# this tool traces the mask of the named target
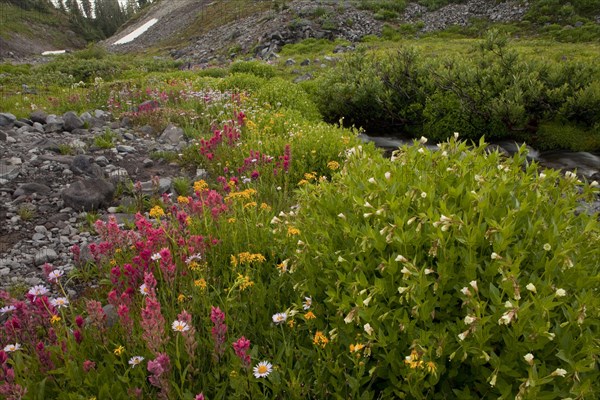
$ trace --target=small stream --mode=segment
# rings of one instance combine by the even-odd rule
[[[560,150],[546,151],[538,151],[528,146],[528,158],[538,162],[544,167],[549,168],[572,171],[577,169],[577,173],[589,180],[596,180],[600,181],[600,154],[596,154],[588,152],[576,152]],[[365,142],[372,142],[378,147],[388,150],[392,150],[407,144],[412,144],[414,140],[396,137],[380,136],[373,136],[362,134],[358,136]],[[517,152],[519,146],[516,142],[507,140],[489,143],[492,145],[497,145],[511,155]],[[426,145],[433,150],[438,148],[434,145]]]

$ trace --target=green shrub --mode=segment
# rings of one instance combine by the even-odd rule
[[[234,63],[230,67],[230,73],[246,73],[254,75],[258,77],[265,78],[271,78],[275,76],[275,69],[271,66],[262,62],[256,61],[239,61]]]
[[[233,73],[220,81],[216,86],[222,90],[229,88],[231,88],[242,91],[256,91],[267,82],[266,79],[249,73]]]
[[[317,107],[308,94],[298,85],[292,84],[285,80],[280,78],[275,78],[262,85],[256,92],[256,98],[260,104],[266,103],[275,109],[285,108],[297,111],[301,113],[303,117],[309,120],[320,120],[321,116]]]
[[[531,144],[540,150],[561,149],[567,149],[573,151],[596,151],[600,150],[600,124],[594,128],[587,128],[572,124],[551,121],[541,124]]]
[[[579,201],[595,197],[590,186],[582,186],[572,177],[562,178],[557,171],[539,171],[536,164],[526,164],[524,148],[512,158],[505,159],[498,153],[488,153],[483,145],[470,150],[466,144],[452,140],[433,152],[420,144],[398,150],[390,160],[376,160],[356,147],[335,180],[308,187],[301,194],[298,214],[284,219],[280,226],[295,226],[301,232],[288,264],[300,296],[311,296],[320,315],[327,315],[324,330],[334,336],[335,348],[346,349],[346,355],[317,361],[317,366],[340,398],[448,398],[474,399],[489,398],[595,398],[598,394],[597,340],[600,324],[598,288],[600,241],[598,217],[575,213]]]

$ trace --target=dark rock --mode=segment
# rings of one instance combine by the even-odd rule
[[[303,60],[300,64],[302,66],[306,66],[310,65],[310,60],[308,59]]]
[[[62,197],[66,205],[78,211],[88,211],[95,210],[106,204],[111,200],[115,190],[114,186],[109,182],[101,179],[94,178],[90,179],[78,181],[62,191]]]
[[[75,129],[71,131],[72,134],[77,135],[83,136],[89,134],[89,130],[85,129]]]
[[[154,128],[153,128],[149,125],[145,125],[141,127],[140,126],[139,130],[141,133],[149,136],[154,136],[155,133]]]
[[[30,118],[33,122],[37,122],[43,124],[45,124],[48,116],[48,114],[42,110],[35,110],[30,114]]]
[[[306,81],[311,79],[314,77],[309,73],[302,75],[298,77],[293,80],[294,83],[298,83]]]
[[[184,140],[184,130],[174,125],[170,124],[167,127],[159,137],[158,139],[167,142],[171,144],[177,144],[183,140]]]
[[[0,127],[9,127],[13,125],[16,121],[17,120],[16,116],[10,113],[0,113]]]
[[[8,134],[5,132],[1,130],[0,131],[0,141],[7,141]]]
[[[14,122],[15,127],[19,128],[26,127],[30,127],[34,124],[33,123],[31,120],[23,118],[21,118]]]
[[[19,174],[21,170],[21,167],[17,165],[6,165],[0,164],[0,179],[2,179],[10,181],[16,178]]]
[[[40,266],[46,263],[51,263],[55,261],[58,257],[58,256],[55,250],[51,249],[42,249],[35,254],[34,259],[34,263],[36,266]]]
[[[34,144],[34,146],[42,149],[52,151],[58,153],[60,152],[60,148],[57,142],[54,141],[50,139],[44,138]]]
[[[29,183],[23,184],[18,187],[13,194],[14,198],[24,195],[30,195],[36,193],[42,195],[47,195],[53,192],[51,188],[43,184],[32,182],[34,183]]]
[[[121,121],[120,126],[123,128],[130,128],[132,127],[132,123],[130,118],[128,117],[123,117]]]
[[[51,123],[47,123],[44,127],[44,131],[47,133],[54,133],[63,131],[64,125],[63,123],[59,122],[55,122]]]
[[[89,156],[83,155],[76,155],[73,159],[71,163],[71,168],[73,172],[81,174],[83,173],[87,174],[90,172],[91,168],[91,161]]]

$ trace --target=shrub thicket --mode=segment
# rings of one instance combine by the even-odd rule
[[[596,112],[600,96],[596,81],[600,75],[600,69],[587,64],[568,62],[551,64],[524,60],[508,44],[506,39],[492,31],[474,52],[472,58],[447,57],[427,60],[413,49],[403,49],[395,53],[380,54],[359,52],[348,57],[314,83],[306,85],[328,121],[337,121],[343,117],[349,123],[372,129],[390,128],[407,132],[425,132],[434,139],[442,140],[448,137],[449,133],[460,127],[465,137],[517,137],[534,144],[540,123],[558,119],[577,126],[590,138],[589,143],[596,142],[598,121]],[[597,146],[587,150],[598,150]]]

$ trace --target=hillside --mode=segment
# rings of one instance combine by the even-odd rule
[[[26,10],[0,1],[0,60],[16,60],[40,54],[45,51],[68,49],[72,50],[85,47],[85,41],[69,28],[69,24],[65,16],[56,10],[50,10],[43,12],[32,10]]]
[[[251,1],[220,2],[180,0],[176,2],[160,2],[155,4],[137,21],[104,42],[109,50],[121,53],[155,51],[168,51],[177,59],[185,59],[193,63],[204,62],[216,56],[251,52],[262,58],[268,58],[285,44],[294,43],[307,38],[338,38],[355,42],[367,35],[379,35],[386,20],[374,9],[362,6],[360,2],[350,1],[291,1],[280,7],[275,7],[271,1]],[[444,29],[452,25],[467,26],[474,18],[487,19],[494,22],[507,22],[520,20],[527,11],[527,7],[516,1],[498,2],[491,0],[470,0],[460,4],[451,4],[431,12],[427,7],[411,2],[394,20],[400,24],[419,24],[419,29],[424,32]],[[153,18],[159,21],[134,40],[126,44],[114,45],[123,37],[130,34]]]

